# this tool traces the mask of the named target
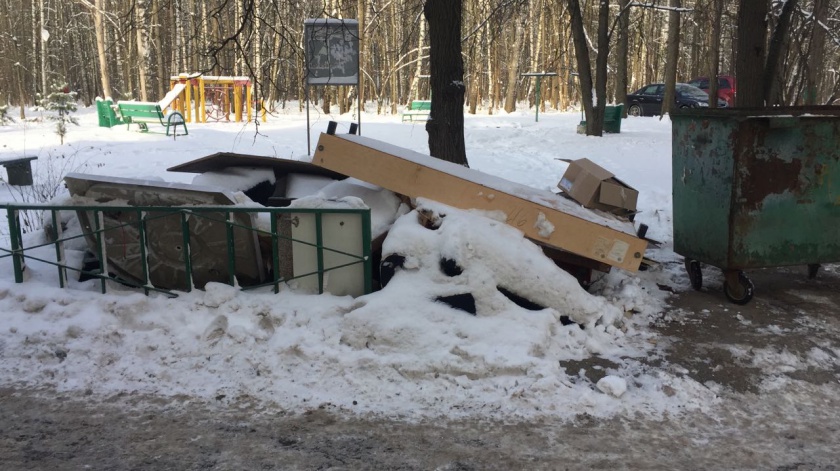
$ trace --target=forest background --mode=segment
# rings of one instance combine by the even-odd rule
[[[302,26],[308,17],[358,19],[360,29],[361,87],[315,87],[310,95],[325,110],[336,104],[342,113],[355,111],[357,92],[365,104],[376,103],[377,113],[393,113],[413,99],[429,99],[429,38],[423,0],[330,0],[308,1],[270,0],[0,0],[0,102],[20,108],[20,115],[57,84],[68,84],[83,104],[90,105],[97,96],[148,101],[160,100],[170,88],[170,77],[183,73],[251,76],[256,94],[270,111],[289,105],[303,107],[305,67]],[[715,65],[721,74],[736,74],[739,2],[716,0],[611,1],[605,10],[602,1],[516,0],[463,0],[461,29],[466,111],[472,113],[510,112],[525,102],[534,107],[536,80],[521,75],[527,72],[555,72],[557,76],[542,78],[540,107],[564,110],[581,106],[570,4],[579,4],[587,47],[594,58],[602,44],[598,25],[607,33],[606,103],[622,103],[625,93],[650,82],[665,81],[669,32],[677,32],[676,81],[708,75]],[[786,21],[771,105],[829,104],[840,98],[840,0],[749,0],[767,9],[766,28],[771,32]],[[679,16],[680,28],[674,28],[674,15]]]

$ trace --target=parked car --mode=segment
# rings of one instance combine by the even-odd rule
[[[632,116],[650,116],[659,115],[661,111],[665,85],[661,83],[655,83],[646,85],[635,92],[626,96],[626,103],[628,107],[628,114]],[[675,105],[679,108],[693,108],[708,107],[708,94],[700,89],[691,85],[684,83],[677,83],[675,91]],[[727,102],[720,100],[718,102],[719,107],[725,107]]]
[[[718,98],[726,101],[728,107],[734,106],[737,89],[736,88],[736,81],[735,77],[727,75],[718,75]],[[699,77],[687,82],[691,85],[695,86],[708,93],[710,84],[708,77]]]

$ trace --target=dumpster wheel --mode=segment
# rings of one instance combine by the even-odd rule
[[[741,271],[725,271],[724,293],[731,302],[741,305],[747,304],[753,298],[754,290],[754,286],[751,280]]]
[[[687,272],[689,277],[690,283],[693,289],[698,291],[701,290],[703,282],[702,277],[702,273],[699,261],[692,259],[687,258],[684,260],[685,264],[685,268]]]

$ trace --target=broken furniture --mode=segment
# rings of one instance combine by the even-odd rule
[[[202,174],[210,172],[224,173],[226,169],[239,168],[269,169],[273,171],[275,178],[275,184],[264,183],[243,192],[254,201],[265,206],[284,207],[297,197],[311,194],[305,192],[304,187],[315,179],[343,180],[347,176],[306,162],[277,158],[224,152],[220,152],[168,168],[166,171]]]
[[[78,174],[70,174],[65,179],[89,249],[102,262],[93,276],[113,274],[114,278],[145,289],[189,291],[193,286],[201,288],[208,282],[220,282],[246,287],[274,285],[276,293],[279,283],[293,281],[295,286],[308,292],[358,296],[371,292],[371,225],[369,209],[336,202],[317,207],[269,208],[253,205],[240,205],[231,193],[215,187]]]
[[[411,198],[423,197],[458,208],[503,212],[508,224],[518,229],[534,242],[587,260],[597,266],[616,267],[633,271],[639,269],[648,242],[637,237],[632,223],[609,214],[591,211],[559,195],[515,183],[433,157],[361,136],[321,134],[313,160],[315,164],[382,187]]]
[[[71,196],[99,203],[118,202],[138,207],[138,211],[118,211],[101,213],[101,219],[95,216],[93,211],[76,211],[92,252],[97,253],[102,248],[107,255],[108,267],[118,278],[141,284],[145,282],[144,274],[147,269],[149,280],[156,288],[189,290],[185,253],[189,255],[192,284],[200,288],[209,282],[228,282],[228,256],[231,249],[235,255],[236,277],[240,285],[246,286],[261,283],[266,279],[251,215],[237,213],[233,216],[236,227],[232,229],[234,243],[230,250],[227,244],[229,215],[224,212],[192,214],[185,218],[181,214],[144,211],[142,207],[161,206],[185,206],[196,205],[231,206],[237,203],[230,193],[213,188],[182,184],[72,173],[64,178]],[[183,223],[189,225],[189,239],[185,243],[182,228]],[[140,230],[141,218],[145,228]]]
[[[752,298],[754,286],[742,270],[753,268],[799,265],[809,265],[809,275],[814,277],[820,263],[840,261],[840,196],[836,183],[840,181],[840,107],[815,106],[735,109],[674,110],[671,115],[672,127],[673,238],[675,252],[684,256],[692,286],[699,290],[702,286],[701,263],[721,268],[725,274],[724,293],[734,303],[745,304]]]
[[[33,179],[31,165],[31,161],[36,160],[38,156],[27,156],[25,157],[0,160],[0,164],[6,169],[7,175],[7,181],[9,185],[24,186],[31,186],[33,183]]]

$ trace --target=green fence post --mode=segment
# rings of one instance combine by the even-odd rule
[[[323,248],[322,219],[322,213],[318,210],[315,214],[316,236],[317,271],[319,294],[323,294],[324,290],[324,271]]]
[[[137,210],[138,226],[140,250],[141,261],[144,283],[144,292],[147,296],[149,293],[150,277],[148,264],[147,241],[145,212],[141,210]]]
[[[274,291],[275,294],[279,293],[279,252],[278,248],[279,240],[278,234],[277,213],[273,212],[270,212],[271,222],[270,226],[272,249],[272,254]]]
[[[236,286],[235,272],[235,259],[234,236],[234,229],[233,225],[234,221],[234,212],[227,212],[226,226],[226,230],[228,254],[229,285]]]
[[[94,226],[96,237],[97,247],[100,263],[100,272],[101,292],[106,294],[106,279],[108,275],[106,250],[104,233],[104,213],[101,211],[93,210],[94,218]]]
[[[180,211],[181,221],[181,225],[183,244],[182,252],[184,260],[186,288],[186,292],[191,292],[193,286],[192,277],[191,255],[190,250],[189,220],[188,218],[189,214],[184,211]]]
[[[364,291],[366,295],[372,292],[372,276],[371,235],[371,214],[369,209],[361,213],[362,221],[362,234],[363,256],[364,282]]]
[[[61,240],[63,233],[62,226],[61,228],[60,214],[58,210],[52,208],[51,212],[52,224],[52,233],[55,243],[56,259],[58,266],[58,272],[60,287],[65,289],[67,279],[63,241]]]
[[[20,233],[21,228],[20,228],[18,211],[7,206],[7,213],[12,253],[12,257],[15,280],[16,283],[23,283],[24,260],[22,254],[23,250],[22,243],[22,236]]]

